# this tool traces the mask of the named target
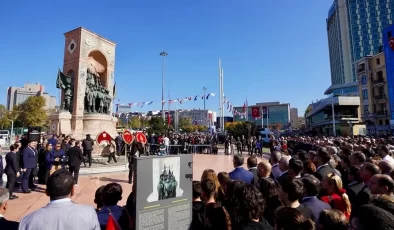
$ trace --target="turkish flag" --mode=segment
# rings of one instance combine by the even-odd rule
[[[171,117],[169,112],[167,117],[168,119],[168,125],[172,124],[171,123]]]
[[[253,118],[257,118],[260,117],[260,108],[258,107],[252,107],[252,116]]]
[[[106,230],[121,230],[121,228],[118,223],[116,219],[115,219],[111,213],[110,213],[108,217],[107,226],[106,225]]]

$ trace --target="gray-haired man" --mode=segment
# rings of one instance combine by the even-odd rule
[[[1,229],[14,230],[18,229],[18,222],[10,221],[6,220],[4,216],[5,212],[6,213],[8,206],[9,197],[10,197],[8,189],[4,188],[0,188],[0,223]]]

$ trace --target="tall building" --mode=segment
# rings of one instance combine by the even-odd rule
[[[367,135],[376,135],[387,134],[390,129],[390,107],[387,95],[388,95],[388,90],[385,58],[384,53],[380,53],[374,56],[367,56],[359,61],[357,63],[357,70],[360,93],[360,108],[362,121],[366,124]]]
[[[210,110],[206,110],[194,109],[192,110],[185,110],[179,111],[178,116],[179,118],[183,117],[187,117],[192,119],[192,123],[195,125],[197,125],[210,126],[215,125],[217,118],[216,112]]]
[[[297,129],[300,128],[300,125],[298,117],[298,109],[296,108],[291,108],[290,111],[290,120],[291,126],[293,129]]]
[[[267,127],[267,123],[269,127],[276,125],[279,125],[283,129],[288,129],[290,122],[290,103],[270,102],[266,102],[262,103],[256,103],[256,105],[248,105],[248,119],[242,115],[234,115],[234,121],[244,121],[249,120],[247,121],[254,122],[259,127]],[[261,112],[263,116],[258,119],[252,118],[252,108],[259,107]],[[239,107],[234,107],[234,109],[240,113],[243,113],[243,106]],[[268,119],[266,118],[268,114]]]
[[[388,96],[390,109],[391,113],[390,118],[390,128],[393,134],[394,128],[394,25],[392,25],[384,30],[383,33],[383,43],[385,58],[386,68],[387,80]]]
[[[327,31],[330,57],[331,77],[331,86],[325,92],[325,94],[344,95],[355,95],[358,93],[357,74],[355,70],[355,63],[362,58],[368,55],[375,55],[382,51],[383,40],[382,33],[383,29],[393,23],[394,17],[394,12],[391,11],[394,9],[394,0],[334,0],[328,14],[327,23]]]
[[[50,95],[46,93],[44,93],[44,86],[37,83],[33,84],[33,83],[26,82],[23,87],[16,87],[12,86],[8,88],[7,93],[7,108],[8,110],[12,110],[14,106],[18,105],[24,102],[28,97],[33,96],[42,96],[45,98],[46,102],[45,109],[51,109],[55,108],[56,104],[56,97]]]

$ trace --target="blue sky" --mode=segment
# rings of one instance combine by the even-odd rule
[[[2,90],[0,97],[0,103],[6,103],[6,90],[8,86],[21,86],[26,82],[40,82],[48,93],[58,96],[58,91],[55,86],[57,70],[62,67],[64,51],[64,33],[81,26],[99,34],[117,43],[115,67],[115,76],[120,103],[155,101],[161,100],[161,66],[162,60],[159,54],[163,49],[168,52],[166,71],[165,100],[169,89],[172,99],[203,94],[202,87],[208,88],[207,92],[219,93],[218,66],[218,57],[222,59],[225,82],[225,94],[234,106],[242,106],[247,96],[250,105],[259,102],[277,101],[289,103],[302,114],[311,101],[324,97],[323,92],[330,84],[329,57],[325,22],[332,0],[306,0],[302,1],[286,0],[269,1],[265,0],[152,0],[112,1],[38,1],[1,1],[0,28],[0,75]],[[219,107],[219,96],[207,100],[206,107],[217,111]],[[202,100],[178,106],[180,108],[203,108]],[[158,102],[138,111],[157,110],[161,107]]]

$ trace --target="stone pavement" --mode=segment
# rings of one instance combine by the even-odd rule
[[[132,185],[127,183],[127,178],[128,172],[112,172],[97,173],[97,169],[90,168],[82,168],[88,174],[90,169],[96,174],[85,175],[79,176],[79,185],[75,189],[75,193],[72,198],[74,202],[89,205],[95,207],[93,200],[96,189],[102,185],[114,182],[121,184],[123,189],[123,198],[118,205],[125,205],[128,196],[132,189]],[[49,202],[49,198],[45,194],[45,185],[38,185],[38,189],[30,194],[23,194],[19,191],[15,191],[15,195],[19,196],[19,199],[9,201],[8,208],[5,217],[10,220],[19,221],[24,216],[44,206]],[[199,154],[193,155],[193,180],[200,180],[202,174],[205,169],[214,169],[216,173],[223,171],[225,172],[229,172],[233,169],[232,162],[232,156],[227,156],[223,154],[223,151],[219,151],[219,155]],[[113,169],[114,171],[122,169],[121,171],[127,170],[123,164],[117,165],[113,164],[104,166],[96,167],[102,170],[106,170]]]

